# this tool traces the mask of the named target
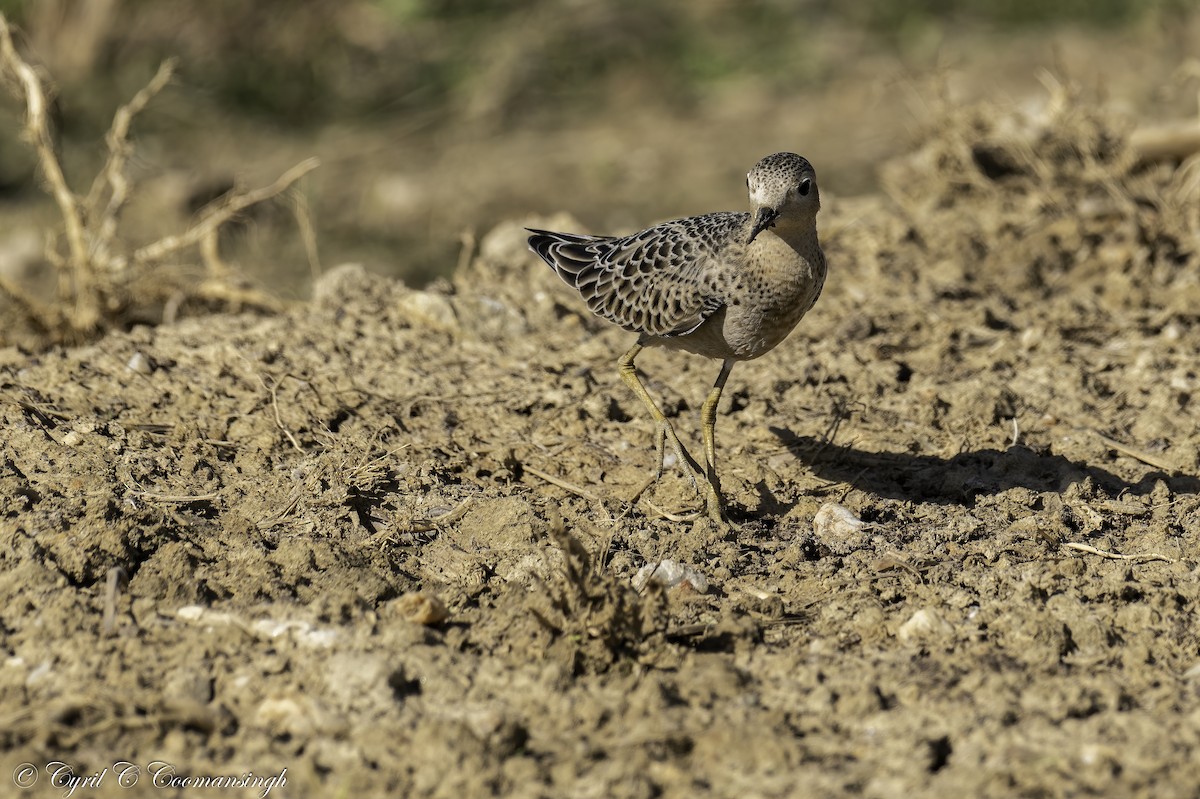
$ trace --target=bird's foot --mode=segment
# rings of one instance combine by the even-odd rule
[[[724,529],[735,529],[739,526],[731,521],[727,513],[724,499],[718,487],[709,482],[705,498],[705,512],[709,520],[718,527]]]
[[[699,479],[704,476],[704,471],[679,439],[669,421],[664,419],[658,426],[656,434],[656,464],[655,481],[660,480],[665,467],[666,443],[670,442],[672,451],[683,468],[693,488],[700,491]]]
[[[670,512],[656,505],[647,498],[645,502],[653,512],[662,518],[676,522],[692,522],[706,517],[716,527],[723,530],[736,530],[740,525],[732,521],[726,512],[726,506],[720,492],[708,484],[702,506],[696,510],[679,513]],[[630,500],[631,506],[640,501],[647,490],[657,482],[657,477],[650,477],[635,493]]]

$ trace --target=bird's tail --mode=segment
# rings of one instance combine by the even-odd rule
[[[594,264],[597,254],[595,248],[596,244],[606,241],[607,237],[556,232],[527,228],[533,235],[528,238],[529,248],[553,268],[560,277],[570,285],[576,286],[578,277],[581,272]]]

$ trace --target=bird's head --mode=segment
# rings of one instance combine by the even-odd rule
[[[798,222],[811,221],[819,210],[820,204],[815,171],[806,159],[796,154],[783,152],[768,156],[759,161],[747,174],[747,184],[752,210],[752,226],[747,244],[753,241],[760,233],[778,223],[794,221]]]

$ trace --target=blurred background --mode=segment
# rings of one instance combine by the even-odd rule
[[[62,158],[75,190],[85,193],[104,156],[103,138],[114,110],[148,81],[163,58],[179,57],[179,76],[135,122],[132,174],[140,182],[125,221],[134,244],[182,229],[203,203],[234,186],[263,186],[296,162],[316,154],[323,166],[303,181],[324,269],[351,260],[419,285],[453,269],[464,245],[499,221],[567,210],[590,232],[625,233],[660,219],[743,206],[743,173],[763,154],[788,148],[810,157],[821,176],[826,199],[874,191],[878,164],[911,148],[937,124],[945,105],[987,100],[1015,107],[1042,102],[1046,75],[1078,84],[1086,96],[1116,105],[1139,122],[1196,115],[1200,15],[1195,2],[1180,0],[566,0],[0,0],[0,9],[20,31],[19,43],[56,83]],[[20,105],[7,95],[0,99],[0,271],[35,263],[42,246],[41,225],[55,223],[58,213],[39,190],[34,158],[20,139]],[[221,245],[225,258],[284,297],[305,297],[313,274],[290,205],[278,202],[254,209]]]

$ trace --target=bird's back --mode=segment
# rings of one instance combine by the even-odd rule
[[[606,237],[533,230],[529,245],[565,282],[578,290],[592,312],[628,330],[652,337],[683,336],[695,330],[722,306],[722,272],[726,265],[745,257],[745,235],[751,218],[745,213],[721,212],[666,222],[625,237]]]

